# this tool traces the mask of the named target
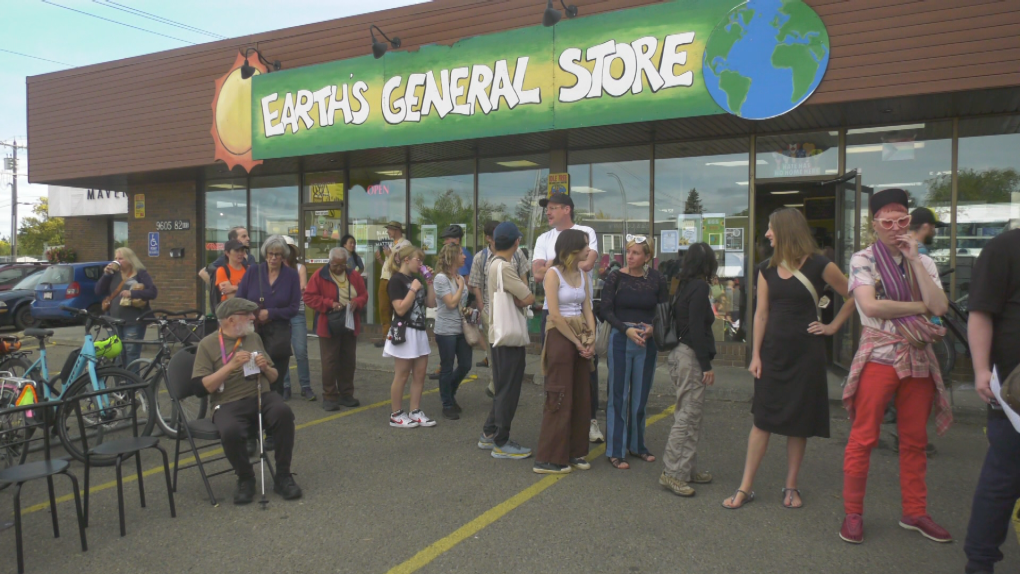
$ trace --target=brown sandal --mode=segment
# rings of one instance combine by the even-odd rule
[[[621,470],[626,470],[630,468],[629,463],[625,460],[620,458],[612,457],[608,459],[614,468]]]
[[[656,457],[650,453],[636,453],[632,451],[627,451],[632,455],[640,458],[644,461],[650,463],[656,461]]]

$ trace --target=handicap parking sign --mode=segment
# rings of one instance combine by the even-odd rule
[[[158,257],[160,253],[159,232],[148,232],[148,257]]]

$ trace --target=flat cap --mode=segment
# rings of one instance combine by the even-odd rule
[[[222,320],[236,314],[245,313],[253,313],[258,309],[258,305],[251,301],[237,297],[234,297],[219,304],[216,309],[216,315],[218,319]]]

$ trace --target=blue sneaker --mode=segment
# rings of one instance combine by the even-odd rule
[[[503,446],[494,446],[491,457],[501,459],[522,459],[530,457],[532,453],[531,449],[522,446],[512,440],[508,440]]]
[[[479,449],[486,450],[493,450],[495,446],[494,437],[487,437],[483,432],[480,436],[477,445]]]

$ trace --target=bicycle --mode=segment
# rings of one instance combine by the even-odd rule
[[[57,409],[54,426],[65,451],[78,461],[85,462],[85,456],[81,449],[80,424],[72,417],[77,417],[74,397],[95,391],[144,382],[139,376],[115,365],[104,362],[115,360],[120,353],[121,341],[112,337],[96,343],[90,331],[98,325],[100,330],[115,332],[123,321],[99,316],[85,311],[61,305],[61,309],[87,318],[87,331],[81,348],[70,357],[60,375],[50,378],[46,355],[46,340],[54,331],[41,329],[26,329],[25,335],[39,340],[39,358],[26,367],[28,352],[16,352],[1,365],[10,372],[13,365],[23,369],[15,378],[32,381],[40,406],[51,400],[64,401]],[[123,420],[122,410],[133,408],[128,394],[113,394],[96,397],[87,397],[79,401],[83,417],[94,434],[89,437],[89,444],[95,447],[107,440],[119,438],[117,432],[127,427],[123,424],[110,423],[104,426],[103,421]],[[156,418],[148,414],[154,412],[154,400],[151,387],[137,394],[137,409],[144,418],[141,436],[150,436]],[[116,457],[91,456],[90,463],[97,466],[107,466],[115,463]],[[14,405],[0,401],[0,408],[7,408]],[[21,462],[27,457],[27,452],[20,452]]]
[[[200,328],[204,328],[205,319],[198,310],[175,312],[162,310],[151,310],[139,317],[138,321],[157,325],[159,329],[159,339],[155,341],[145,340],[124,340],[125,344],[159,345],[160,349],[153,359],[139,358],[127,365],[127,370],[139,373],[141,379],[149,383],[155,399],[156,424],[164,435],[170,438],[176,438],[178,421],[177,404],[171,401],[168,389],[168,382],[167,368],[171,357],[177,349],[196,344],[201,340]],[[207,402],[205,398],[190,397],[180,403],[187,416],[187,420],[197,420],[205,417],[207,410]]]

